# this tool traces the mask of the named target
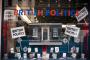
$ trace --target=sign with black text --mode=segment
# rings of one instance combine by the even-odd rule
[[[11,32],[12,38],[16,38],[26,36],[24,28],[24,26],[21,27],[11,28]]]
[[[7,20],[5,21],[10,20],[17,21],[16,16],[14,14],[14,10],[4,10],[4,20]]]
[[[65,34],[73,37],[78,37],[80,29],[80,28],[73,26],[69,26],[67,25],[65,32]]]
[[[58,53],[59,51],[59,47],[55,47],[55,52]]]
[[[79,22],[83,19],[88,15],[88,12],[85,6],[84,8],[83,8],[78,12],[78,16],[76,16],[77,21]]]

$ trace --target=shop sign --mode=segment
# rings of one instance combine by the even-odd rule
[[[7,20],[5,21],[10,20],[15,20],[16,22],[16,16],[14,14],[14,10],[5,10],[4,13],[4,20]]]
[[[38,9],[34,8],[36,9],[24,9],[14,10],[14,15],[17,16],[28,15],[41,16],[74,16],[75,13],[78,14],[78,10],[72,9],[74,8],[68,9],[56,9],[46,8],[46,11],[45,11],[42,9]],[[45,12],[45,13],[44,14],[44,12]]]
[[[16,38],[26,36],[24,28],[24,26],[21,27],[11,28],[11,32],[12,38]]]
[[[67,25],[65,32],[65,34],[73,37],[78,37],[80,29],[80,28],[73,26],[69,26]]]
[[[84,8],[83,8],[78,12],[78,16],[76,16],[77,21],[79,22],[83,19],[88,15],[88,12],[85,6]]]

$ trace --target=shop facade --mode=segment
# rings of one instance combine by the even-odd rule
[[[12,2],[8,2],[9,0],[6,2],[5,1],[3,6],[5,7],[3,13],[4,14],[2,27],[2,31],[3,49],[3,55],[4,57],[8,56],[8,58],[20,59],[23,58],[31,58],[29,59],[36,58],[40,58],[47,59],[51,58],[54,59],[58,59],[70,57],[70,59],[83,59],[88,57],[88,49],[89,31],[89,25],[88,20],[89,20],[88,16],[84,18],[79,24],[74,15],[78,15],[78,10],[81,10],[85,5],[87,9],[87,1],[77,1],[79,0],[71,1],[65,1],[65,4],[64,1],[57,0],[46,0],[48,1],[38,0],[19,0],[21,1],[15,0],[17,1],[10,0]],[[69,35],[65,34],[65,32],[67,25],[69,25],[75,27],[79,27],[80,29],[80,30],[79,34],[77,38]],[[25,30],[25,36],[14,38],[12,36],[11,29],[14,28],[20,27],[23,26]],[[28,14],[31,13],[30,15],[27,15],[25,11],[28,9]],[[8,11],[10,11],[10,12],[6,13],[4,13]],[[10,18],[10,14],[13,15]],[[33,15],[33,11],[35,12]],[[23,16],[21,15],[26,14]],[[14,11],[14,15],[11,14],[13,14]],[[61,3],[62,1],[62,5]],[[75,7],[74,5],[75,3]],[[23,9],[24,11],[22,11]],[[13,13],[9,13],[11,12]],[[8,15],[8,19],[7,17]],[[16,13],[17,12],[19,13]]]

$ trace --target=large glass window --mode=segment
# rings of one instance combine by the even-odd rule
[[[53,28],[53,37],[58,37],[58,28]]]
[[[31,37],[38,37],[38,28],[36,27],[34,28],[33,29],[33,36]]]

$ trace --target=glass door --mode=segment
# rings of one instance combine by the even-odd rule
[[[49,41],[50,40],[49,33],[49,27],[42,27],[42,31],[41,29],[42,35],[41,33],[42,37],[41,35],[42,38],[42,41]]]

